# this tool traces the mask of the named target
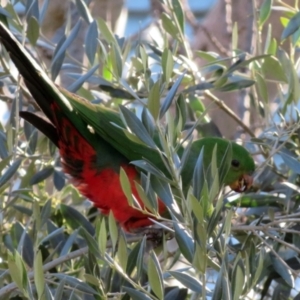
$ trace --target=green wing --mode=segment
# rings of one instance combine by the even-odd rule
[[[78,117],[84,121],[92,134],[99,136],[111,145],[130,161],[134,161],[144,159],[146,159],[168,176],[168,172],[163,159],[164,155],[157,144],[156,145],[152,139],[152,144],[148,145],[142,141],[135,135],[130,133],[126,128],[118,112],[101,105],[95,105],[82,100],[83,99],[65,91],[63,92],[69,100],[73,108],[77,111]],[[89,139],[88,141],[93,144],[95,139]],[[97,147],[97,138],[96,143],[93,147]]]

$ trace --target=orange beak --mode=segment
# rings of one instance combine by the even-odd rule
[[[242,193],[240,192],[244,192],[247,190],[252,186],[253,182],[253,177],[249,175],[245,174],[243,174],[237,181],[233,182],[230,186],[231,189],[237,192]]]

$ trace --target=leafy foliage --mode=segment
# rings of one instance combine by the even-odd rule
[[[24,85],[15,74],[7,53],[1,49],[1,100],[6,101],[10,108],[9,121],[0,127],[0,200],[1,206],[0,299],[68,299],[244,299],[254,294],[267,295],[271,283],[277,281],[272,299],[281,299],[282,294],[299,293],[295,288],[299,267],[299,214],[300,164],[298,159],[300,146],[298,102],[300,90],[295,57],[277,48],[270,29],[266,39],[263,52],[250,54],[234,49],[234,56],[225,58],[209,52],[194,52],[206,63],[201,68],[196,65],[184,34],[185,26],[184,13],[180,0],[164,1],[168,10],[161,15],[160,23],[165,32],[162,45],[139,40],[136,44],[117,37],[102,19],[94,21],[84,1],[75,1],[81,20],[56,44],[49,70],[52,80],[59,76],[70,46],[76,38],[83,21],[88,24],[85,41],[85,53],[88,59],[88,66],[80,66],[83,72],[69,74],[75,81],[68,89],[88,99],[120,110],[127,129],[126,133],[131,139],[155,148],[158,140],[162,148],[163,158],[172,178],[168,178],[147,160],[135,161],[135,165],[145,170],[148,175],[143,175],[137,189],[153,217],[157,217],[157,196],[170,206],[174,222],[166,217],[161,230],[150,232],[151,240],[142,235],[129,235],[119,230],[113,216],[103,217],[69,184],[61,170],[60,162],[53,144],[38,133],[35,128],[19,119],[18,110],[25,107],[33,111],[31,98]],[[209,174],[203,174],[201,154],[194,172],[194,186],[185,191],[181,189],[180,174],[188,154],[188,145],[180,161],[176,153],[181,143],[189,144],[192,134],[204,135],[212,129],[207,117],[207,110],[202,101],[204,96],[215,102],[226,113],[232,116],[253,140],[247,144],[257,155],[256,189],[242,195],[224,194],[222,190],[222,167],[218,168],[214,159]],[[39,29],[46,7],[39,8],[36,1],[27,1],[25,20],[18,17],[12,4],[9,0],[0,10],[0,17],[7,22],[14,33],[38,59],[35,45],[44,40]],[[264,125],[256,131],[242,122],[223,102],[214,95],[214,91],[229,91],[245,89],[253,100],[254,110]],[[295,48],[299,42],[299,12],[282,7],[284,28],[282,38],[291,40]],[[266,27],[273,1],[265,0],[258,16],[258,31]],[[275,82],[280,88],[276,111],[271,111],[267,87],[268,82]],[[121,172],[120,181],[130,204],[134,202],[125,172]],[[230,158],[225,156],[223,170]],[[154,128],[159,133],[158,137],[153,136]],[[23,29],[27,25],[26,37]]]

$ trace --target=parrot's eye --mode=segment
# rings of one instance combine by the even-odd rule
[[[240,162],[237,160],[233,159],[231,163],[232,166],[236,168],[238,168],[240,166]]]

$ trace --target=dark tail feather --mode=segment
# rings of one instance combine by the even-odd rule
[[[26,85],[30,91],[30,92],[42,110],[49,119],[53,122],[53,118],[50,105],[53,101],[53,90],[49,86],[46,80],[43,76],[38,70],[40,70],[40,66],[38,64],[31,56],[27,51],[22,51],[22,46],[14,36],[10,32],[1,21],[0,24],[0,40],[8,52],[12,60],[21,74],[25,81]]]
[[[57,131],[54,125],[48,121],[41,117],[33,113],[29,112],[21,111],[20,116],[35,127],[51,140],[57,147],[59,147],[58,142],[58,136]]]

